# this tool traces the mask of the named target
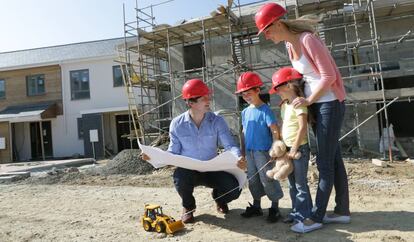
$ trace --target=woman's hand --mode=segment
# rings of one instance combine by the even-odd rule
[[[306,107],[310,105],[311,103],[305,98],[301,97],[297,97],[292,101],[292,105],[296,108],[301,107]]]

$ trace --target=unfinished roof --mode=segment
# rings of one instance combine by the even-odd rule
[[[192,19],[180,24],[173,26],[164,26],[148,32],[140,31],[139,35],[144,40],[148,40],[140,44],[140,52],[149,55],[157,55],[162,58],[166,58],[166,53],[159,49],[180,44],[184,44],[202,40],[208,32],[208,37],[225,36],[230,32],[240,32],[255,33],[257,30],[254,21],[254,15],[264,2],[259,3],[243,5],[232,9],[230,13],[227,12],[220,14]],[[332,10],[344,7],[344,1],[326,0],[305,0],[299,2],[299,11],[303,14],[314,13],[320,10]],[[294,16],[295,2],[297,2],[293,0],[279,2],[283,5],[286,5],[290,16]]]
[[[115,56],[117,55],[116,46],[124,42],[124,38],[114,38],[116,39],[111,39],[78,43],[63,45],[40,48],[7,52],[0,53],[0,71],[20,68],[44,65],[55,64],[75,60]]]
[[[173,46],[173,45],[189,43],[203,39],[203,34],[208,31],[209,37],[224,35],[229,33],[229,20],[228,15],[233,16],[229,19],[232,23],[232,32],[239,32],[243,31],[251,33],[257,32],[253,16],[264,3],[263,1],[255,4],[249,4],[243,5],[239,8],[233,8],[231,13],[222,14],[193,19],[178,25],[172,26],[164,26],[153,30],[149,32],[141,31],[140,36],[149,42],[141,43],[140,51],[145,54],[150,54],[155,49],[164,48],[168,45]],[[290,17],[294,18],[296,5],[298,1],[298,10],[300,15],[311,14],[318,14],[324,12],[332,11],[336,10],[342,12],[346,12],[352,2],[349,0],[289,0],[278,2],[286,7]],[[414,7],[412,0],[396,0],[392,1],[386,0],[373,1],[377,16],[396,15],[403,14],[411,11]],[[362,8],[357,8],[357,11],[363,11],[367,7],[363,4]],[[241,21],[243,25],[237,25]]]

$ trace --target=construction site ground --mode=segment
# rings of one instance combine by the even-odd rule
[[[369,160],[347,159],[346,165],[349,176],[352,224],[336,225],[325,225],[323,229],[307,234],[297,234],[290,231],[288,225],[281,222],[271,224],[267,224],[264,217],[245,219],[239,215],[252,199],[248,189],[244,189],[239,199],[230,204],[230,213],[226,215],[218,214],[215,210],[215,205],[211,197],[211,188],[198,187],[194,192],[197,202],[196,223],[185,226],[184,230],[178,232],[173,236],[151,232],[145,232],[140,222],[145,203],[161,204],[166,214],[179,218],[181,211],[180,199],[173,186],[172,177],[173,167],[130,174],[119,172],[104,172],[95,168],[109,166],[111,161],[104,160],[94,167],[95,173],[84,169],[54,170],[33,176],[27,179],[0,185],[0,241],[189,241],[365,241],[414,241],[414,164],[410,162],[395,162],[386,167],[374,166]],[[280,203],[282,215],[286,215],[291,207],[286,181],[282,183],[285,194]],[[317,180],[316,166],[311,166],[309,173],[311,192],[314,199]],[[262,206],[267,209],[269,203],[267,198],[262,198]],[[329,210],[332,210],[334,197],[332,195]]]

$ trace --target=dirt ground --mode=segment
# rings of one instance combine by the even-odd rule
[[[92,175],[78,174],[58,179],[32,179],[10,184],[0,184],[0,241],[186,241],[359,241],[414,241],[414,165],[406,162],[392,163],[388,168],[374,167],[369,161],[359,160],[348,160],[346,164],[349,175],[352,223],[345,225],[325,225],[323,229],[304,235],[291,232],[288,225],[281,223],[267,224],[264,216],[245,220],[239,215],[251,199],[248,189],[244,189],[240,198],[230,204],[230,213],[224,216],[216,213],[210,190],[201,186],[194,191],[197,202],[196,222],[173,236],[144,231],[139,221],[145,203],[154,203],[162,205],[165,213],[179,219],[181,210],[180,199],[172,185],[171,168],[156,171],[148,175]],[[288,213],[290,202],[285,181],[283,184],[285,196],[280,203],[281,210],[284,215]],[[316,178],[315,167],[311,167],[310,175],[312,195],[315,195]],[[269,203],[265,197],[262,201],[263,207],[267,207]],[[332,196],[329,209],[332,210],[334,200]]]

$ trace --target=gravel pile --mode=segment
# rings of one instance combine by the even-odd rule
[[[117,154],[112,160],[109,160],[105,167],[101,167],[100,173],[104,175],[123,174],[132,174],[139,175],[150,174],[154,170],[153,166],[139,157],[141,151],[137,149],[126,149]]]

